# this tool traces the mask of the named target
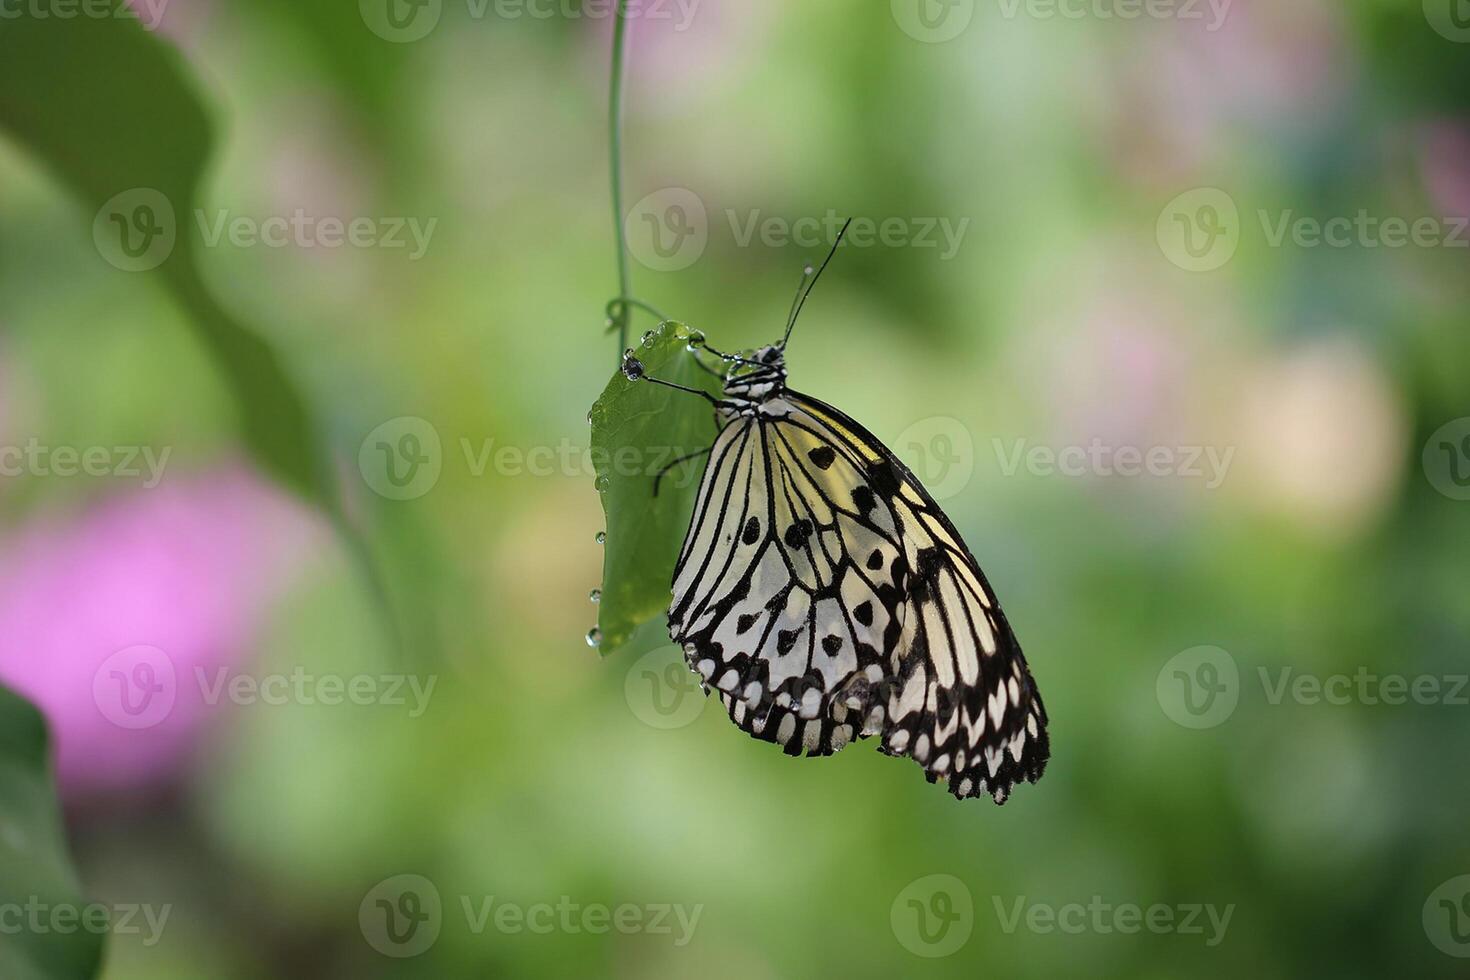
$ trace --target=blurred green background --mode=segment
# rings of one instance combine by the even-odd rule
[[[743,735],[689,690],[657,623],[605,658],[584,643],[603,564],[586,416],[616,362],[601,310],[617,288],[607,165],[608,5],[577,1],[137,0],[138,22],[56,17],[62,0],[1,7],[0,46],[11,60],[0,112],[0,680],[38,704],[52,726],[66,826],[85,894],[113,910],[107,980],[303,977],[1306,976],[1462,976],[1470,949],[1467,655],[1470,527],[1470,18],[1462,0],[1202,3],[691,0],[644,5],[630,28],[625,159],[635,293],[730,350],[777,338],[801,266],[824,255],[839,215],[871,231],[842,250],[808,306],[791,348],[792,385],[838,405],[890,442],[937,494],[990,574],[1052,714],[1052,766],[1003,807],[957,801],[864,744],[826,760],[794,760]],[[54,57],[13,41],[38,14],[91,40]],[[156,270],[135,246],[165,220],[136,189],[163,193],[177,240]],[[136,69],[154,58],[203,109]],[[68,476],[67,448],[96,465]]]

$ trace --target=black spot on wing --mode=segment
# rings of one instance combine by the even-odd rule
[[[760,533],[760,521],[755,517],[750,517],[745,526],[742,536],[742,542],[747,545],[752,545],[758,540]]]
[[[788,527],[784,536],[784,540],[788,547],[795,549],[801,549],[813,531],[813,525],[810,520],[803,518]]]
[[[809,451],[808,456],[814,464],[823,470],[827,470],[832,466],[835,461],[836,455],[835,451],[829,446],[822,446]]]

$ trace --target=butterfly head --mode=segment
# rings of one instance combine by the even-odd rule
[[[780,346],[772,345],[745,354],[731,363],[724,382],[724,392],[727,399],[746,402],[760,402],[772,397],[783,390],[787,375],[783,351]]]

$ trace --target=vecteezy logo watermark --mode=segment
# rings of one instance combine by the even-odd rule
[[[669,272],[682,270],[691,266],[703,255],[709,240],[708,213],[701,198],[688,188],[671,187],[647,195],[634,205],[625,218],[624,230],[630,252],[641,263],[651,270]]]
[[[1448,956],[1459,958],[1470,958],[1470,874],[1455,877],[1443,883],[1430,894],[1423,907],[1422,920],[1426,934],[1433,945]]]
[[[420,40],[432,32],[439,23],[443,10],[443,0],[359,0],[359,12],[365,24],[372,32],[385,40],[396,43],[407,43]]]
[[[1423,8],[1426,19],[1433,29],[1448,40],[1459,43],[1470,43],[1470,4],[1465,0],[1423,0]]]
[[[694,722],[704,710],[707,700],[696,675],[687,664],[681,649],[677,645],[665,644],[645,654],[632,664],[625,678],[624,688],[625,698],[634,716],[654,729],[667,730],[681,728]]]
[[[1058,448],[1040,445],[1028,446],[1025,439],[1017,439],[1008,448],[1001,438],[992,438],[992,446],[1002,474],[1007,477],[1015,476],[1024,467],[1029,474],[1043,477],[1057,475],[1076,478],[1089,476],[1130,478],[1146,476],[1202,480],[1206,489],[1215,490],[1224,482],[1236,451],[1234,446],[1223,448],[1199,445],[1155,446],[1144,448],[1133,446],[1108,446],[1095,436],[1087,446],[1075,445]]]
[[[253,675],[219,667],[211,670],[195,665],[192,675],[199,705],[214,707],[225,701],[240,707],[297,705],[306,707],[377,706],[408,709],[408,717],[417,719],[426,712],[437,684],[437,675],[371,674],[315,674],[298,665],[292,671]],[[139,730],[155,727],[170,717],[187,688],[180,681],[173,659],[155,646],[137,645],[119,651],[105,660],[93,676],[93,699],[103,716],[123,729]]]
[[[1014,20],[1019,15],[1038,20],[1064,19],[1069,20],[1130,21],[1144,19],[1159,21],[1171,20],[1184,22],[1205,21],[1205,30],[1212,33],[1218,31],[1224,24],[1234,0],[998,0],[1004,18]]]
[[[903,463],[914,473],[936,501],[942,501],[956,496],[969,485],[975,470],[975,449],[970,430],[958,418],[935,416],[918,421],[904,430],[893,443],[893,449]]]
[[[1266,703],[1273,707],[1288,702],[1305,707],[1358,705],[1396,707],[1405,705],[1470,707],[1470,674],[1379,674],[1362,665],[1351,673],[1321,674],[1299,671],[1293,665],[1274,668],[1258,666],[1255,673]],[[1156,696],[1167,717],[1184,727],[1199,729],[1216,727],[1228,720],[1238,706],[1243,684],[1235,659],[1219,647],[1201,646],[1178,653],[1163,666],[1156,678]]]
[[[1470,500],[1470,416],[1450,421],[1439,428],[1426,442],[1422,456],[1423,469],[1430,483],[1441,494],[1455,500]]]
[[[890,909],[890,923],[895,936],[903,947],[918,956],[926,958],[938,958],[953,955],[969,941],[974,925],[974,908],[972,895],[962,880],[947,874],[934,874],[915,880],[899,892]]]
[[[564,436],[556,445],[520,446],[500,443],[494,438],[473,439],[462,435],[457,441],[466,474],[477,480],[491,474],[513,478],[536,478],[565,477],[590,480],[602,473],[619,477],[657,477],[662,488],[688,487],[701,473],[700,462],[709,445],[640,447],[624,446],[611,453],[603,447],[589,447]],[[364,479],[373,491],[394,501],[420,498],[430,492],[440,479],[445,462],[440,433],[430,422],[415,416],[403,416],[381,424],[364,438],[357,459]]]
[[[93,219],[93,242],[101,256],[116,268],[130,272],[145,271],[161,265],[171,254],[176,243],[178,230],[174,208],[168,198],[157,189],[142,187],[121,192],[107,201]]]
[[[1156,903],[1145,906],[1132,903],[1113,904],[1094,894],[1087,903],[1074,902],[1060,905],[1029,902],[1026,896],[1018,896],[1012,902],[993,895],[992,900],[1001,930],[1009,936],[1023,926],[1030,932],[1040,934],[1060,933],[1075,935],[1090,933],[1104,935],[1118,934],[1133,935],[1146,930],[1155,934],[1174,934],[1186,936],[1202,936],[1207,947],[1217,947],[1224,939],[1236,907],[1233,903],[1220,908],[1213,904],[1170,904]]]
[[[386,879],[372,888],[359,905],[359,927],[365,939],[373,949],[386,956],[397,958],[407,958],[420,955],[432,947],[439,938],[443,922],[443,908],[440,894],[432,882],[419,875],[405,874]]]
[[[392,500],[416,499],[428,493],[438,482],[442,468],[442,447],[437,429],[423,418],[405,416],[390,420],[378,426],[363,439],[358,455],[359,469],[367,485],[379,495]]]
[[[161,22],[170,0],[132,0],[128,3],[119,4],[111,0],[0,0],[0,22],[27,17],[38,20],[69,20],[78,18],[93,19],[138,20],[145,30],[156,30]]]
[[[1163,254],[1173,263],[1186,271],[1203,272],[1221,268],[1234,256],[1240,241],[1240,224],[1239,213],[1233,198],[1218,188],[1199,188],[1179,195],[1166,205],[1156,222],[1156,239]]]
[[[976,8],[975,0],[891,0],[891,10],[894,20],[905,33],[916,40],[926,43],[943,43],[957,38],[968,28],[974,17]]]
[[[152,728],[167,718],[172,711],[177,695],[177,678],[173,662],[162,649],[147,645],[136,645],[118,651],[107,658],[93,676],[93,699],[99,710],[106,719],[121,728],[133,730]]]
[[[617,0],[464,0],[465,13],[473,22],[494,18],[500,20],[603,20],[618,15]],[[395,43],[405,43],[420,40],[433,31],[440,21],[443,9],[442,0],[360,0],[359,9],[365,24],[378,36]],[[622,15],[628,19],[670,23],[673,32],[680,33],[689,30],[702,0],[628,0]]]
[[[93,902],[85,905],[47,903],[37,896],[31,894],[24,903],[10,902],[0,903],[0,935],[10,936],[89,933],[95,935],[142,936],[142,945],[151,948],[159,942],[172,911],[172,905],[126,904],[107,905]]]
[[[690,267],[702,257],[708,246],[712,231],[709,212],[701,198],[691,190],[677,187],[658,190],[633,205],[624,222],[630,251],[641,264],[655,271],[677,271]],[[972,221],[968,218],[887,216],[883,218],[852,216],[842,247],[868,248],[872,247],[930,249],[937,251],[939,259],[948,261],[958,255]],[[773,249],[793,246],[810,252],[833,244],[850,218],[830,209],[822,216],[787,217],[766,214],[759,209],[743,212],[727,208],[723,214],[733,244],[742,250],[757,245]]]
[[[478,937],[491,929],[502,934],[605,934],[612,932],[672,937],[674,947],[685,947],[691,940],[705,906],[673,903],[621,904],[581,903],[564,894],[555,902],[518,903],[505,901],[493,895],[460,895],[457,903],[469,933]],[[446,918],[440,894],[433,882],[419,875],[399,875],[379,883],[367,893],[359,907],[359,923],[363,936],[375,950],[390,957],[407,958],[425,953],[440,937]]]
[[[290,214],[259,217],[232,214],[228,209],[194,209],[194,217],[203,247],[214,248],[226,243],[239,248],[263,247],[335,250],[340,248],[405,250],[409,261],[419,260],[427,251],[439,219],[435,218],[313,215],[299,207]],[[154,188],[134,188],[114,196],[98,211],[93,224],[94,245],[105,260],[123,271],[138,272],[156,268],[169,258],[177,244],[179,229],[175,209],[167,196]]]
[[[580,903],[563,894],[556,903],[542,902],[527,904],[499,901],[493,895],[473,897],[466,895],[459,899],[470,933],[480,935],[492,926],[499,933],[514,935],[526,932],[539,935],[587,933],[601,935],[615,930],[623,934],[642,934],[672,937],[672,946],[682,948],[690,942],[704,908],[703,904],[687,905],[679,903],[624,903],[612,906],[600,903]]]
[[[1278,249],[1290,246],[1302,249],[1329,248],[1339,249],[1470,248],[1470,218],[1455,216],[1381,216],[1360,208],[1355,214],[1323,217],[1297,214],[1292,208],[1275,212],[1258,208],[1256,215],[1266,247]],[[1212,271],[1225,265],[1234,256],[1244,230],[1235,200],[1216,188],[1202,188],[1183,193],[1165,206],[1158,219],[1156,233],[1161,250],[1172,263],[1188,271]]]
[[[1156,696],[1165,715],[1181,726],[1193,729],[1208,729],[1222,724],[1235,712],[1240,694],[1239,670],[1234,659],[1227,651],[1215,646],[1199,646],[1178,653],[1163,665],[1156,678]]]

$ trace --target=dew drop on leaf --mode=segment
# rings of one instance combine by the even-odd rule
[[[602,637],[601,632],[597,627],[593,627],[586,635],[585,639],[589,647],[596,648],[601,645]]]
[[[598,544],[605,544],[607,536],[605,531],[599,531],[595,536],[595,542]]]
[[[641,343],[642,346],[647,346],[651,344],[655,337],[655,332],[650,330],[645,333],[642,338]]]
[[[605,475],[596,477],[595,486],[599,493],[604,493],[611,487],[611,480]]]
[[[706,343],[706,336],[701,330],[692,330],[689,334],[687,341],[687,350],[692,351],[702,349]]]
[[[600,589],[592,589],[589,594],[589,601],[595,604],[600,602],[602,593]]]

